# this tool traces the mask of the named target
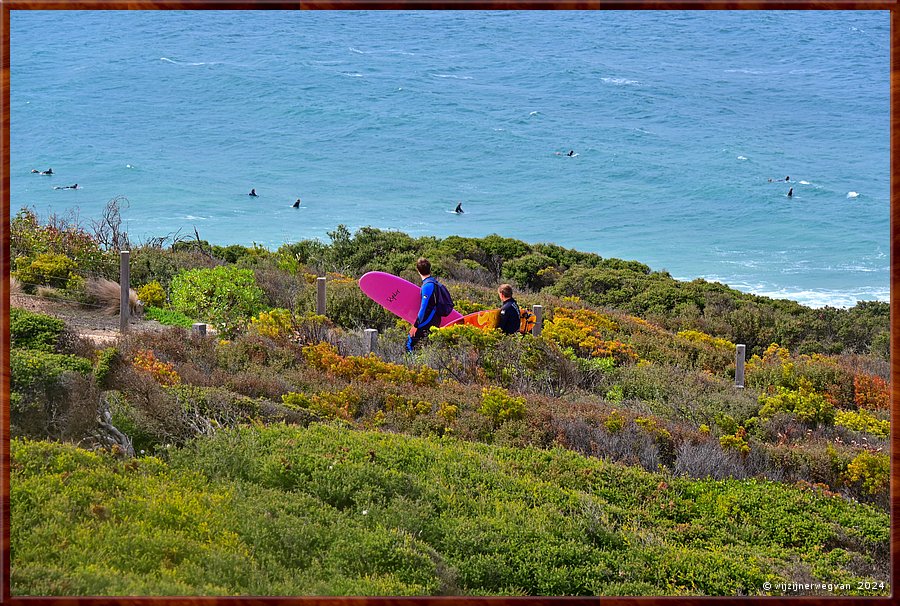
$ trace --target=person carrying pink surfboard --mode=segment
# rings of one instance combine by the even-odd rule
[[[416,267],[422,281],[420,307],[415,321],[410,329],[406,344],[406,351],[411,352],[423,340],[428,338],[431,326],[440,326],[441,320],[453,311],[453,301],[446,287],[438,282],[431,274],[431,265],[429,260],[423,257],[418,259]]]

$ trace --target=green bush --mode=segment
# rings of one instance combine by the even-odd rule
[[[503,333],[497,330],[484,330],[475,326],[460,323],[455,325],[431,331],[429,338],[429,342],[449,347],[458,347],[462,345],[471,345],[476,350],[482,353],[488,348],[497,344],[503,337]]]
[[[90,361],[76,356],[21,349],[12,349],[10,355],[11,392],[17,395],[11,398],[10,417],[10,428],[13,435],[57,439],[81,439],[96,425],[98,400],[99,396],[91,376],[92,365]]]
[[[101,349],[97,354],[97,358],[93,372],[98,384],[101,385],[106,385],[107,379],[109,378],[114,366],[120,359],[118,350],[114,347]]]
[[[151,246],[134,247],[131,252],[131,281],[135,284],[146,284],[157,280],[165,291],[170,289],[172,279],[178,274],[184,271],[201,268],[208,268],[216,266],[216,261],[196,250],[174,250]]]
[[[65,326],[62,320],[44,314],[34,313],[20,308],[10,307],[10,329],[11,347],[25,349],[39,350],[50,352],[56,348],[61,334]]]
[[[16,266],[15,277],[20,281],[27,292],[33,291],[36,286],[47,285],[58,288],[65,288],[73,271],[78,267],[76,262],[63,254],[41,253],[34,258],[20,257],[16,259]]]
[[[107,399],[109,400],[112,425],[129,438],[136,453],[154,453],[163,443],[167,436],[165,432],[160,430],[160,424],[153,423],[152,419],[148,419],[148,415],[136,409],[128,400],[125,394],[118,392],[111,392]]]
[[[549,268],[555,268],[554,260],[544,255],[531,253],[505,262],[502,270],[503,278],[508,279],[520,287],[532,290],[537,290],[547,285],[542,278],[547,273],[541,274],[541,272]]]
[[[205,320],[215,325],[226,337],[246,325],[251,317],[264,309],[264,293],[256,284],[253,272],[247,269],[239,269],[227,266],[221,266],[210,269],[196,269],[183,272],[173,278],[170,290],[171,304],[172,308],[188,316]]]
[[[490,419],[496,427],[508,420],[523,418],[526,410],[526,398],[511,396],[505,389],[498,387],[487,387],[482,389],[482,400],[479,412]]]
[[[66,372],[78,372],[86,375],[92,371],[92,365],[89,360],[73,355],[49,353],[45,351],[22,349],[13,349],[10,353],[10,364],[11,386],[14,390],[27,393],[53,389],[59,386],[59,377]]]

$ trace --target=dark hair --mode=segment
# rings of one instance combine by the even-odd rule
[[[427,258],[421,257],[416,263],[416,268],[420,275],[426,276],[431,274],[431,263]]]
[[[511,298],[513,293],[512,285],[508,284],[501,284],[498,289],[498,293],[502,295],[503,297],[507,298]]]

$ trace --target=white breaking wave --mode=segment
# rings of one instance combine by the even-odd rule
[[[166,57],[161,57],[160,60],[177,65],[198,66],[220,64],[217,62],[210,63],[204,62],[185,62],[177,61],[170,59]]]
[[[748,158],[744,156],[740,155],[738,157],[737,155],[737,160],[742,160],[740,161],[748,160]]]
[[[601,78],[602,83],[603,82],[616,85],[633,85],[640,84],[640,82],[636,80],[632,80],[623,78],[618,78],[605,77]]]
[[[460,76],[449,74],[430,74],[434,77],[441,78],[446,78],[464,80],[472,80],[473,78],[469,76]]]
[[[849,193],[848,191],[847,197],[848,199],[853,198],[857,198],[859,195],[859,193],[854,191],[850,191]]]
[[[726,73],[738,73],[750,75],[763,75],[771,72],[768,72],[763,70],[751,69],[728,69],[723,71]]]
[[[377,51],[365,51],[358,49],[354,47],[348,47],[351,52],[364,55],[380,53],[385,54],[397,54],[411,56],[415,56],[415,54],[403,50],[395,49],[389,49]]]
[[[729,282],[727,278],[711,275],[703,277],[708,281],[722,283],[732,288],[745,292],[776,299],[789,299],[812,308],[821,308],[827,306],[845,308],[853,307],[860,301],[878,301],[889,302],[890,294],[889,287],[880,288],[874,287],[857,289],[848,291],[824,289],[792,289],[788,287],[778,288],[770,284],[757,283],[753,284],[739,281]],[[683,281],[687,278],[675,278]]]

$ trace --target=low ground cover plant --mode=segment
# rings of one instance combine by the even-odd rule
[[[165,458],[141,457],[130,460],[60,444],[12,441],[13,594],[145,594],[434,595],[760,595],[764,583],[790,582],[799,569],[806,578],[850,585],[849,595],[863,582],[883,584],[888,570],[888,514],[811,490],[754,480],[692,481],[610,464],[560,449],[501,448],[442,439],[426,440],[315,424],[306,429],[281,426],[227,430],[168,453]],[[89,561],[93,574],[77,573]],[[137,535],[130,520],[143,520]]]

